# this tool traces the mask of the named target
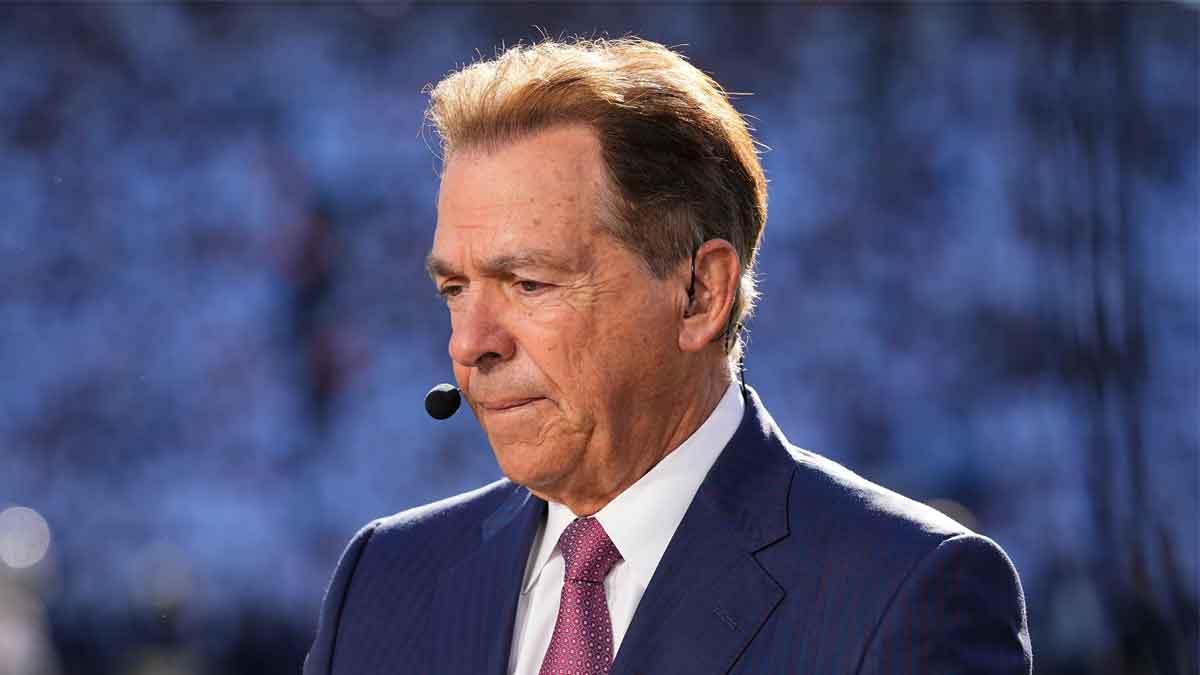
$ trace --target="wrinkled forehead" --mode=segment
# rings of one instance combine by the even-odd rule
[[[464,266],[472,259],[519,255],[531,249],[562,249],[594,239],[601,217],[605,176],[598,145],[590,131],[568,128],[544,132],[489,152],[470,151],[457,154],[445,164],[438,199],[438,218],[431,257]]]
[[[599,142],[591,129],[579,126],[565,126],[548,129],[493,148],[476,148],[457,151],[445,160],[438,194],[439,216],[444,208],[457,211],[484,203],[506,202],[540,204],[548,202],[572,203],[593,200],[606,191],[608,180]]]

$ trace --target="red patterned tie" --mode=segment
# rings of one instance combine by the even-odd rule
[[[591,517],[576,519],[564,531],[559,540],[559,548],[565,560],[565,577],[555,629],[538,675],[605,675],[609,672],[613,657],[613,635],[603,582],[610,570],[622,557],[598,521]]]

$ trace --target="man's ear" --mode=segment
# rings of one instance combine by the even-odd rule
[[[691,297],[684,311],[679,338],[679,347],[686,352],[698,352],[714,342],[718,342],[726,329],[740,283],[741,267],[739,257],[731,243],[723,239],[712,239],[705,242],[694,254],[694,280]]]

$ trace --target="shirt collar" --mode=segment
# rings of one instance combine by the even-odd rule
[[[594,515],[600,522],[642,588],[646,588],[668,545],[700,485],[721,452],[733,436],[743,416],[745,405],[737,382],[730,384],[717,406],[702,425],[685,441],[661,460],[653,468]],[[543,529],[534,545],[535,556],[528,570],[522,593],[527,593],[539,580],[543,569],[557,551],[557,543],[563,531],[577,517],[564,505],[550,501]]]

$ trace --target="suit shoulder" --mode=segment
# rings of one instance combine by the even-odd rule
[[[500,479],[479,488],[427,504],[412,508],[378,519],[372,523],[376,538],[443,536],[448,532],[464,531],[478,525],[498,508],[519,487],[507,479]]]
[[[979,534],[967,533],[946,539],[931,551],[911,570],[893,596],[870,639],[859,671],[865,673],[891,672],[895,662],[916,662],[935,672],[1006,673],[1032,673],[1032,651],[1023,591],[1018,575],[1009,558],[995,542]],[[913,616],[934,617],[938,620],[913,622]],[[965,639],[982,648],[961,648]]]
[[[794,466],[787,502],[788,535],[756,556],[791,599],[781,612],[782,620],[802,623],[815,604],[837,614],[856,648],[839,650],[837,654],[858,653],[867,648],[867,636],[874,635],[890,608],[900,616],[913,604],[897,601],[909,597],[902,592],[907,587],[918,598],[922,589],[936,588],[965,578],[986,586],[990,594],[1003,598],[1006,617],[1023,617],[1023,599],[1015,569],[999,546],[934,509],[867,480],[832,460],[789,446]],[[965,672],[948,668],[945,672]]]
[[[837,533],[837,540],[843,546],[877,549],[884,547],[917,560],[946,540],[964,534],[973,534],[968,528],[935,509],[868,480],[835,461],[790,445],[788,450],[796,464],[789,500],[790,521],[806,529],[815,527],[831,535]]]
[[[478,544],[481,524],[519,487],[507,480],[500,480],[474,490],[378,519],[363,527],[352,541],[351,548],[357,551],[355,580],[357,587],[375,589],[393,584],[399,571],[422,578],[432,570],[441,569]]]

